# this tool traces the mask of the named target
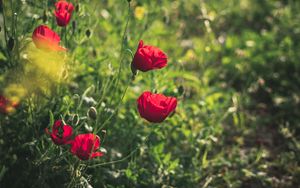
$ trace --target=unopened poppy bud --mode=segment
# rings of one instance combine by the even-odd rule
[[[168,23],[168,19],[166,15],[165,17],[164,15],[163,20],[164,23]]]
[[[105,154],[107,153],[107,150],[105,148],[101,147],[100,148],[99,150],[101,150],[99,151]]]
[[[87,132],[92,132],[93,131],[93,127],[89,126],[86,122],[84,125],[84,129],[85,128]]]
[[[74,94],[72,98],[76,106],[77,105],[80,103],[80,96],[78,94]]]
[[[97,57],[97,52],[93,47],[92,53],[93,57]]]
[[[44,11],[42,19],[44,23],[47,21],[47,13],[48,12]]]
[[[181,84],[177,89],[178,89],[178,93],[180,96],[184,94],[184,88]]]
[[[12,50],[14,46],[14,39],[11,37],[10,36],[8,42],[7,46],[9,51],[13,51]]]
[[[94,119],[92,120],[96,120],[97,116],[97,111],[95,107],[91,107],[88,111],[88,114],[87,114],[89,118]]]
[[[79,124],[80,119],[78,114],[74,114],[72,118],[72,124],[75,125],[75,126]]]
[[[78,12],[79,10],[79,5],[78,3],[75,7],[75,11]]]
[[[135,67],[131,65],[132,79],[133,80],[134,80],[136,75],[137,75],[137,69]]]
[[[90,29],[87,29],[85,35],[86,33],[86,35],[89,39],[91,35],[91,33]]]
[[[73,33],[75,33],[76,27],[76,21],[74,21],[76,20],[72,21],[72,29]]]

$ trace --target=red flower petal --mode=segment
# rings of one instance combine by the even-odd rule
[[[167,64],[167,56],[163,51],[156,47],[148,45],[144,45],[143,41],[141,40],[139,43],[138,48],[133,59],[132,63],[132,67],[133,67],[136,69],[144,72],[155,69],[160,69],[166,66]]]
[[[48,27],[44,25],[39,25],[34,31],[32,37],[33,41],[37,48],[45,50],[56,51],[65,51],[66,49],[60,46],[59,45],[60,39],[59,35],[52,30]]]
[[[50,136],[53,142],[57,145],[62,145],[71,144],[72,139],[73,129],[70,125],[63,125],[63,122],[60,120],[56,120],[52,128],[52,133],[50,133]],[[46,133],[49,133],[48,129],[47,128]]]
[[[69,24],[74,8],[73,4],[63,0],[61,0],[55,4],[56,9],[54,13],[54,14],[56,18],[57,24],[62,27],[63,27]]]
[[[76,136],[72,144],[70,152],[75,155],[82,160],[87,160],[91,158],[102,156],[103,156],[103,153],[99,152],[95,152],[99,149],[100,145],[100,139],[97,135],[90,133],[86,133],[88,134],[80,134]]]
[[[177,99],[174,97],[167,97],[161,94],[154,94],[150,93],[152,92],[146,91],[138,98],[137,102],[138,106],[138,110],[140,114],[141,118],[142,117],[150,122],[158,123],[164,121],[175,109],[177,105]]]

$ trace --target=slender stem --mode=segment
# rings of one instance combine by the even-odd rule
[[[158,88],[157,87],[156,79],[154,78],[156,78],[155,75],[155,71],[151,71],[150,76],[151,74],[151,79],[152,83],[151,81],[152,88],[155,88],[153,89],[154,91],[152,92],[156,93]]]
[[[104,163],[102,163],[90,166],[87,168],[93,168],[106,165],[117,163],[125,161],[127,159],[133,155],[139,148],[140,147],[136,147],[133,151],[129,152],[131,153],[129,154],[125,157],[119,160],[112,161]]]
[[[112,85],[116,86],[113,88],[118,88],[118,85],[120,80],[120,76],[123,65],[124,51],[124,45],[126,38],[126,34],[127,32],[130,19],[130,15],[131,9],[130,2],[128,2],[128,14],[126,23],[122,38],[122,41],[120,53],[120,64],[117,75],[116,76],[115,84]],[[110,115],[99,129],[97,129],[96,133],[97,133],[106,126],[106,125],[110,120],[116,113],[121,104],[129,86],[132,80],[130,80],[127,85],[122,95],[120,100],[117,105],[115,111]],[[115,92],[111,91],[111,92],[116,93],[118,92]],[[114,82],[113,80],[112,82]]]
[[[119,83],[121,71],[123,66],[122,67],[123,63],[121,62],[123,62],[124,46],[124,45],[126,38],[126,34],[127,32],[130,19],[130,15],[131,11],[130,2],[128,2],[128,12],[127,19],[125,27],[122,38],[121,48],[120,53],[120,65],[118,71],[116,82],[114,85],[117,86],[114,88],[118,88],[117,87]]]
[[[16,12],[14,15],[13,13],[14,25],[14,37],[16,45],[15,47],[17,55],[17,63],[20,59],[20,48],[18,34],[18,15]]]
[[[75,186],[72,186],[75,179],[76,173],[78,168],[80,164],[80,163],[79,159],[78,161],[75,165],[71,175],[71,180],[67,187],[70,188]]]
[[[67,41],[68,43],[67,36],[67,26],[65,26],[64,29],[64,39],[65,47],[68,48],[68,44]]]
[[[117,111],[119,108],[121,104],[121,103],[123,100],[126,94],[127,90],[128,89],[131,82],[132,81],[129,81],[127,86],[126,87],[124,92],[123,93],[121,98],[114,111],[105,121],[99,129],[97,129],[96,133],[97,133],[106,126],[111,119],[117,112]]]
[[[4,1],[1,0],[2,8],[3,21],[4,29],[4,36],[6,45],[6,47],[8,42],[7,39],[7,33],[6,24],[5,7],[4,9],[5,5],[4,7]]]
[[[10,0],[10,4],[11,8],[10,6],[12,12],[11,16],[12,16],[13,19],[13,3],[12,0]],[[13,30],[14,26],[14,18],[13,20],[12,18],[11,25],[11,31],[14,32],[14,28]]]
[[[131,151],[128,155],[123,158],[122,159],[108,162],[97,164],[90,166],[86,167],[89,168],[93,168],[106,165],[122,162],[124,161],[133,155],[140,147],[136,147],[135,149]],[[157,126],[147,135],[145,140],[143,140],[142,144],[144,144],[148,141],[150,136],[151,136],[152,133],[154,133],[161,128],[161,126]]]
[[[4,1],[0,0],[2,1],[1,5],[2,3],[2,13],[3,17],[4,33],[5,42],[7,57],[8,55],[8,60],[9,66],[12,66],[11,55],[9,50],[8,49],[8,37],[7,26],[6,21],[5,8]]]

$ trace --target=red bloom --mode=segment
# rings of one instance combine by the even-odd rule
[[[161,94],[154,94],[150,93],[152,92],[146,91],[139,97],[137,101],[138,105],[138,110],[140,114],[140,116],[149,121],[155,123],[159,123],[165,120],[168,116],[168,115],[174,111],[177,105],[177,99],[174,97],[167,97]]]
[[[99,149],[100,143],[100,139],[97,135],[90,133],[86,133],[88,134],[80,134],[76,136],[72,144],[71,151],[71,153],[75,155],[82,160],[87,160],[95,157],[99,157],[105,155],[101,152],[97,151]]]
[[[54,13],[58,25],[63,27],[67,25],[70,21],[74,7],[72,3],[68,3],[68,2],[64,0],[59,0],[55,5],[56,9]]]
[[[14,102],[1,95],[0,96],[0,113],[2,113],[7,114],[13,112],[15,109],[19,104],[18,102]]]
[[[167,64],[167,56],[163,51],[158,48],[157,47],[144,45],[142,39],[139,43],[139,45],[132,62],[132,66],[133,68],[144,72],[155,69],[160,69],[166,66]]]
[[[72,138],[73,128],[69,125],[63,125],[63,122],[61,120],[57,120],[54,124],[52,128],[52,133],[49,133],[48,129],[46,129],[46,131],[49,135],[50,134],[52,140],[56,145],[60,145],[71,144],[72,142]]]
[[[60,39],[59,35],[52,30],[48,27],[44,25],[39,25],[34,31],[32,37],[33,41],[37,48],[39,48],[45,50],[58,51],[62,51],[67,50],[59,45]]]

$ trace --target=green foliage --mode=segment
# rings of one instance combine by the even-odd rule
[[[0,93],[17,77],[14,73],[23,69],[27,61],[22,55],[36,25],[46,24],[61,35],[63,45],[68,48],[65,77],[47,92],[39,91],[22,98],[20,105],[14,114],[0,114],[0,187],[175,187],[288,187],[293,188],[299,186],[300,174],[299,162],[300,156],[300,118],[300,87],[300,42],[300,2],[293,0],[270,1],[252,0],[210,0],[170,1],[134,0],[72,1],[76,8],[71,21],[66,30],[57,26],[53,13],[55,0],[31,1],[4,0],[0,12]],[[73,125],[78,132],[94,132],[101,137],[103,150],[107,151],[104,157],[82,162],[70,154],[68,146],[61,147],[55,146],[43,129],[52,127],[54,121],[60,118]],[[175,114],[160,124],[151,124],[140,118],[136,108],[136,100],[145,89],[177,97],[179,102]],[[140,72],[132,81],[130,64],[140,39],[163,50],[168,54],[169,62],[167,68],[147,73]],[[91,116],[91,106],[96,110]]]

